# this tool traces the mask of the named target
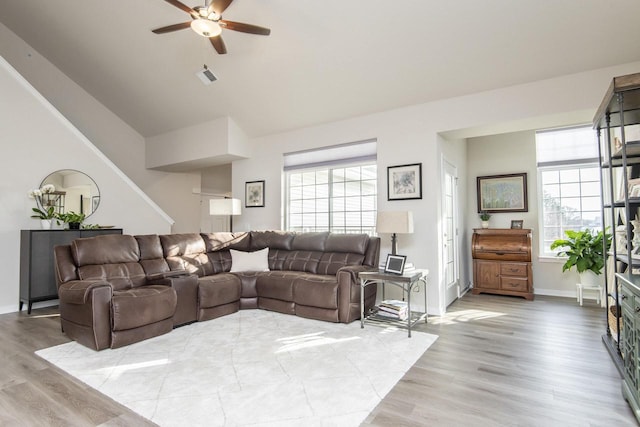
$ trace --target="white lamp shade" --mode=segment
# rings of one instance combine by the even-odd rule
[[[241,199],[236,199],[228,198],[226,199],[210,199],[210,215],[218,215],[222,216],[233,215],[241,215]]]
[[[413,219],[413,215],[411,211],[377,211],[376,231],[379,233],[389,233],[406,234],[414,232]]]

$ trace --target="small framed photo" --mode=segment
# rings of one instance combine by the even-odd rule
[[[388,201],[397,200],[422,199],[422,180],[421,163],[413,164],[395,166],[391,166],[387,168],[388,175],[387,179],[388,189]]]
[[[634,179],[628,179],[628,196],[631,198],[636,198],[640,197],[640,178],[636,178]],[[623,196],[622,201],[624,198]]]
[[[511,223],[511,229],[523,229],[523,220],[512,220]]]
[[[395,255],[389,254],[388,253],[384,271],[386,273],[400,274],[399,275],[403,274],[404,267],[406,260],[406,256],[402,255]]]
[[[245,207],[265,207],[265,180],[260,181],[253,181],[245,183]]]

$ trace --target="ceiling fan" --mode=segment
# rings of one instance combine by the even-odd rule
[[[234,0],[207,0],[204,6],[199,6],[191,8],[177,0],[164,0],[168,3],[184,11],[190,15],[192,20],[155,29],[151,31],[156,34],[161,34],[181,30],[190,27],[198,34],[209,39],[215,50],[220,54],[226,54],[227,52],[225,44],[221,36],[222,28],[246,33],[266,36],[270,34],[270,29],[249,24],[224,20],[222,18],[222,14],[232,2]]]

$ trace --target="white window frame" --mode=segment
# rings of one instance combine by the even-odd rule
[[[363,161],[343,164],[336,164],[317,167],[303,168],[284,171],[284,191],[285,195],[284,214],[284,229],[296,231],[317,231],[318,227],[300,230],[292,228],[291,224],[290,211],[291,202],[290,197],[291,193],[290,188],[290,178],[291,174],[308,172],[315,172],[324,170],[328,171],[329,180],[328,203],[329,203],[328,222],[327,230],[336,233],[365,233],[371,235],[375,235],[375,219],[377,211],[378,184],[377,161]],[[373,211],[363,210],[348,212],[359,212],[362,218],[362,212],[370,212],[373,217],[373,222],[371,226],[362,227],[362,221],[358,230],[346,231],[347,226],[336,226],[332,223],[334,210],[332,200],[333,196],[332,175],[332,170],[354,167],[362,167],[366,166],[376,166],[376,172],[373,180],[376,186],[374,194],[368,194],[367,197],[373,196],[374,207]],[[325,230],[321,226],[320,230]],[[363,197],[361,193],[359,197]]]
[[[571,170],[583,168],[596,168],[599,172],[599,166],[598,162],[588,161],[586,162],[568,162],[563,164],[559,164],[551,166],[539,166],[537,169],[537,185],[539,194],[538,201],[538,221],[540,233],[539,234],[539,257],[543,259],[552,259],[564,262],[564,257],[557,257],[557,251],[545,251],[545,222],[544,199],[544,190],[542,180],[542,173],[546,171],[554,171]],[[574,228],[566,227],[560,223],[561,231],[561,238],[565,237],[564,230],[574,230]],[[600,201],[599,206],[602,207],[601,181],[597,181],[600,188]],[[596,231],[601,230],[602,224],[600,226],[592,228]],[[601,221],[603,220],[602,213],[602,209],[600,209]],[[582,184],[582,178],[579,182]],[[601,174],[599,179],[602,179]],[[583,212],[582,207],[580,212]],[[583,197],[581,193],[581,198]]]

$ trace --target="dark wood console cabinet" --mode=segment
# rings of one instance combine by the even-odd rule
[[[80,237],[91,237],[106,234],[122,234],[122,229],[109,229],[65,230],[21,230],[20,261],[20,287],[19,308],[21,312],[24,302],[28,304],[28,313],[31,313],[32,304],[35,302],[58,299],[55,276],[53,246],[67,244]]]
[[[473,272],[474,286],[472,290],[472,294],[488,293],[523,297],[529,300],[534,300],[531,260],[531,229],[474,229],[472,240]]]

